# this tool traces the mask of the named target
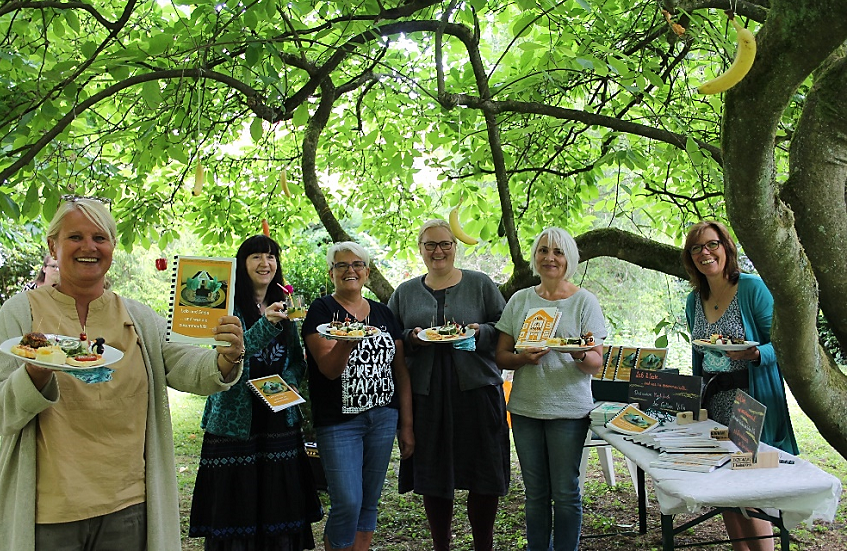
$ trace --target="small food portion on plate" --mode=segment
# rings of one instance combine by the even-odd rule
[[[745,340],[743,339],[716,333],[717,334],[711,334],[709,341],[712,344],[726,345],[729,344],[745,344]]]
[[[339,336],[361,337],[372,336],[379,334],[380,330],[375,327],[367,325],[364,323],[353,320],[346,319],[342,322],[336,321],[330,323],[329,331],[330,335]]]
[[[428,342],[453,342],[466,339],[471,338],[475,335],[475,330],[464,325],[453,322],[448,322],[443,325],[430,327],[418,333],[418,338],[423,341]]]
[[[589,332],[579,337],[566,337],[562,338],[556,337],[551,337],[546,340],[546,344],[551,347],[595,347],[595,340],[592,332]]]
[[[35,332],[31,332],[23,336],[18,344],[12,346],[11,350],[13,354],[30,359],[36,359],[37,351],[40,348],[48,346],[51,344],[43,333]]]
[[[67,355],[58,345],[50,345],[48,346],[41,347],[36,350],[36,355],[35,359],[41,362],[60,365],[65,364],[67,359]]]
[[[342,321],[333,321],[329,323],[322,324],[317,327],[318,333],[330,339],[345,340],[360,340],[365,338],[378,336],[382,331],[378,328],[356,320],[350,320],[349,318]]]

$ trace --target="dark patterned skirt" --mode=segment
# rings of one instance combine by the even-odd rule
[[[286,427],[283,414],[274,414],[263,405],[254,402],[251,435],[248,441],[205,433],[191,511],[189,537],[206,537],[205,550],[224,551],[298,551],[315,548],[311,523],[322,519],[322,509],[304,446],[300,426]]]
[[[502,496],[507,494],[510,477],[510,444],[503,389],[501,385],[485,386],[464,391],[459,388],[458,378],[448,356],[434,365],[430,394],[413,394],[413,418],[415,441],[414,456],[400,462],[398,489],[400,493],[411,491],[421,495],[453,499],[456,488],[484,495]]]

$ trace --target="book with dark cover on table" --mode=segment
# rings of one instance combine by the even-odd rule
[[[274,412],[278,412],[306,401],[278,375],[271,375],[264,377],[248,380],[248,384],[253,392]]]
[[[167,337],[167,341],[204,345],[218,345],[225,346],[229,343],[214,340],[214,330],[222,316],[232,316],[234,307],[235,259],[227,258],[176,256],[173,265]]]

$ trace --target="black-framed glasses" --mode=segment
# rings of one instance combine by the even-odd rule
[[[348,268],[352,267],[354,271],[360,272],[364,270],[368,265],[363,261],[354,261],[350,263],[344,262],[337,262],[333,264],[333,268],[338,271],[345,272]]]
[[[443,251],[447,251],[451,250],[454,245],[452,241],[443,241],[439,242],[430,241],[426,242],[421,242],[426,251],[433,252],[438,247]]]
[[[107,206],[111,209],[112,200],[108,198],[93,196],[83,196],[71,194],[61,195],[61,200],[64,202],[69,202],[74,203],[83,200],[89,200],[98,202]]]
[[[702,244],[692,245],[689,249],[689,253],[693,256],[701,253],[705,247],[709,251],[713,251],[717,250],[720,246],[722,244],[720,240],[712,240]]]

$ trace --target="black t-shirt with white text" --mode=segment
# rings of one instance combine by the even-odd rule
[[[371,408],[385,406],[396,407],[392,362],[396,353],[395,340],[402,340],[402,331],[396,317],[384,304],[367,299],[371,307],[367,323],[380,329],[382,333],[376,337],[362,339],[351,353],[347,366],[340,377],[330,380],[320,372],[314,358],[306,346],[306,355],[309,378],[309,394],[311,402],[313,422],[315,426],[326,426],[346,421]],[[302,326],[303,337],[317,332],[317,326],[334,320],[354,319],[353,315],[345,310],[332,296],[325,296],[314,301],[309,308]]]

